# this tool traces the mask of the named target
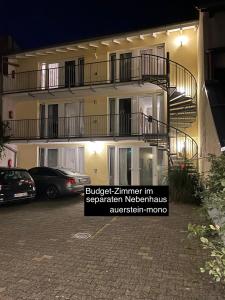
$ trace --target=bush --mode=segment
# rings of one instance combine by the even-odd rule
[[[217,282],[221,281],[221,282],[225,283],[225,246],[223,242],[220,238],[221,234],[224,233],[224,229],[217,225],[208,225],[210,226],[188,224],[189,237],[195,237],[199,238],[202,246],[204,250],[208,250],[210,253],[210,259],[205,262],[204,266],[199,269],[202,273],[206,272]]]
[[[178,167],[176,167],[172,168],[169,172],[169,180],[168,180],[170,192],[170,197],[172,201],[188,203],[193,203],[199,205],[201,201],[200,200],[200,196],[199,198],[198,194],[201,189],[200,178],[197,172],[187,165],[186,166],[185,164]]]
[[[202,200],[203,203],[206,208],[210,210],[215,208],[219,210],[222,214],[225,213],[225,154],[221,154],[221,155],[217,157],[214,155],[210,155],[209,160],[211,164],[211,169],[210,167],[209,173],[205,181],[204,185],[205,187],[203,191],[199,192],[199,196]]]
[[[216,281],[221,281],[225,284],[225,245],[222,239],[225,235],[225,226],[224,222],[225,212],[225,154],[221,154],[220,156],[210,155],[209,160],[211,164],[208,176],[205,180],[204,185],[204,190],[198,192],[199,196],[202,201],[203,207],[207,213],[209,213],[216,209],[218,215],[216,219],[212,221],[218,224],[211,224],[207,226],[203,225],[195,225],[189,224],[188,228],[189,232],[189,236],[199,237],[202,247],[210,252],[210,258],[206,261],[204,266],[199,270],[202,272],[207,272]]]

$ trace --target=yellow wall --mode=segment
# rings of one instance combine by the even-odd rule
[[[76,57],[84,57],[86,63],[108,60],[109,53],[120,51],[124,52],[142,48],[149,48],[155,45],[165,45],[165,52],[170,52],[170,59],[181,64],[194,74],[196,80],[198,75],[197,62],[197,31],[191,29],[183,30],[182,35],[186,36],[188,42],[181,46],[177,44],[177,39],[181,34],[179,31],[167,33],[160,33],[155,36],[146,36],[143,40],[138,37],[133,39],[133,43],[121,38],[120,44],[111,43],[109,47],[102,45],[96,49],[87,50],[69,51],[66,53],[58,53],[46,55],[40,55],[36,57],[28,57],[24,59],[19,59],[19,68],[15,71],[37,70],[40,62],[54,63],[72,59]],[[25,101],[21,96],[20,102],[15,96],[15,119],[35,119],[39,117],[39,103],[64,103],[76,100],[76,93],[72,94],[70,98],[54,99],[46,94],[46,98],[43,100],[37,98],[31,98]],[[85,150],[86,169],[86,173],[90,175],[94,184],[96,179],[98,183],[106,184],[105,180],[108,177],[106,148],[101,154],[92,155]],[[107,114],[107,97],[99,95],[97,89],[94,94],[78,98],[84,98],[84,115]],[[37,147],[29,145],[19,145],[19,156],[18,160],[21,167],[30,167],[37,164]],[[92,79],[101,80],[106,78],[107,70],[107,63],[100,63],[93,68],[91,73]],[[192,136],[197,139],[198,138],[197,125],[197,121],[186,131]],[[35,73],[31,73],[29,80],[32,84],[36,84],[37,80]],[[84,68],[90,68],[89,64]],[[107,87],[106,94],[107,96]]]
[[[18,149],[17,166],[19,167],[28,169],[33,167],[36,166],[37,166],[38,160],[38,150],[36,145],[20,144],[18,144]]]

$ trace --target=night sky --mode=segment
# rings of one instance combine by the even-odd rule
[[[198,13],[195,7],[196,1],[188,0],[180,0],[179,2],[168,0],[154,0],[156,1],[136,0],[131,1],[123,0],[106,1],[97,0],[87,1],[83,0],[65,1],[50,1],[46,0],[34,1],[16,1],[4,0],[1,4],[0,31],[0,35],[4,35],[9,34],[13,36],[19,46],[24,49],[40,47],[58,43],[72,41],[109,34],[134,30],[176,22],[194,19],[198,18]]]

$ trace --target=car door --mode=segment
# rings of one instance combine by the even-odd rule
[[[44,192],[47,187],[52,184],[57,185],[58,179],[58,177],[57,172],[52,169],[45,167],[38,167],[36,168],[30,169],[29,171],[35,182],[36,188],[37,188],[37,192],[40,193]]]

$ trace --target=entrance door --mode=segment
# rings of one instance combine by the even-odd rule
[[[153,183],[153,162],[152,158],[153,158],[152,152],[152,148],[148,148],[144,147],[143,148],[139,148],[139,161],[140,179],[140,185],[152,185]]]
[[[119,148],[119,185],[125,185],[123,186],[131,185],[131,148]]]
[[[65,64],[65,87],[74,87],[76,82],[76,78],[75,74],[76,76],[75,67],[75,61],[73,60],[71,61],[66,61]]]
[[[123,99],[120,99],[119,102],[119,134],[122,135],[130,135],[131,133],[131,98],[127,98]]]
[[[131,52],[129,53],[124,53],[120,54],[120,81],[122,82],[126,81],[130,81],[131,79],[131,68],[132,54]]]
[[[48,105],[48,137],[51,138],[57,138],[58,136],[58,104],[54,104],[52,105]]]

